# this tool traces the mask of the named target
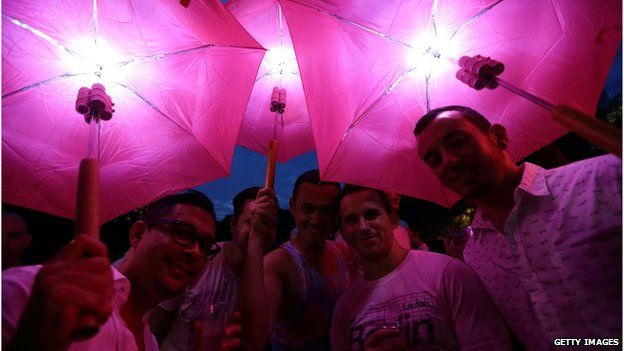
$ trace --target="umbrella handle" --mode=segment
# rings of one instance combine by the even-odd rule
[[[265,184],[265,188],[274,189],[275,175],[276,163],[277,139],[273,139],[269,141],[269,148],[267,164],[266,171]]]
[[[621,131],[606,122],[589,116],[571,107],[564,105],[557,105],[551,114],[553,119],[580,136],[598,147],[621,158],[622,156],[622,136]]]
[[[90,158],[86,158],[80,161],[76,209],[75,235],[85,234],[99,239],[99,164],[98,160]]]
[[[99,163],[97,159],[89,158],[81,159],[79,170],[76,210],[75,235],[84,234],[99,239]],[[80,313],[78,316],[78,324],[84,326],[72,333],[72,340],[85,340],[95,335],[99,330],[99,324],[94,316],[88,313]]]

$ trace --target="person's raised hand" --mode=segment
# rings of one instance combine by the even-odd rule
[[[252,235],[258,237],[265,239],[271,235],[276,229],[277,221],[277,203],[275,195],[272,189],[264,188],[258,192],[256,199],[252,202],[251,207]]]
[[[22,315],[14,337],[8,348],[14,350],[66,350],[73,341],[92,337],[112,313],[113,279],[105,245],[98,240],[81,234],[65,247],[51,260],[42,267],[35,277],[31,295]]]

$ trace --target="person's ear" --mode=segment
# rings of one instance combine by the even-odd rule
[[[142,238],[144,233],[148,230],[148,226],[145,222],[141,221],[137,221],[131,227],[129,236],[130,242],[132,248],[136,248]]]
[[[493,124],[490,128],[489,132],[494,138],[497,144],[498,148],[502,150],[506,150],[507,149],[509,140],[508,137],[506,130],[502,125],[498,124]]]

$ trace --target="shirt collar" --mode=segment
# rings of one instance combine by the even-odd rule
[[[550,193],[546,183],[545,174],[545,169],[536,165],[526,162],[521,166],[523,169],[523,175],[520,183],[516,191],[516,195],[521,191],[532,195],[537,197],[542,196],[546,196],[550,195]]]
[[[130,283],[128,279],[121,273],[118,270],[111,266],[111,268],[113,275],[113,279],[114,295],[112,305],[113,303],[113,308],[119,309],[126,301],[129,295],[130,291]]]
[[[545,169],[529,162],[525,162],[520,166],[523,170],[522,178],[514,193],[514,199],[517,205],[521,200],[521,194],[529,194],[536,197],[549,196],[550,192],[547,185],[545,177]],[[482,229],[498,231],[491,223],[481,210],[477,209],[474,217],[472,226],[475,230],[472,238],[476,241],[479,237],[480,231]]]

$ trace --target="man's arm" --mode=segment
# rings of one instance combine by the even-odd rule
[[[282,280],[274,268],[274,259],[276,252],[269,254],[265,261],[263,257],[266,238],[270,236],[270,231],[275,231],[277,214],[275,199],[271,191],[263,188],[259,193],[257,198],[252,205],[252,229],[249,239],[247,255],[238,293],[238,307],[241,313],[242,337],[242,343],[246,350],[264,350],[269,339],[282,295]]]
[[[458,345],[461,350],[487,350],[491,351],[506,350],[511,350],[511,342],[507,326],[477,275],[468,266],[453,258],[446,268],[443,277],[443,291],[448,299],[454,331],[457,339]]]
[[[3,337],[3,345],[7,346],[7,350],[49,350],[54,351],[67,349],[72,342],[86,338],[81,332],[88,330],[96,331],[108,318],[112,311],[113,280],[105,246],[96,239],[85,236],[80,236],[69,244],[37,273],[30,295],[17,324],[14,335]],[[5,317],[3,312],[3,321],[9,321]]]

